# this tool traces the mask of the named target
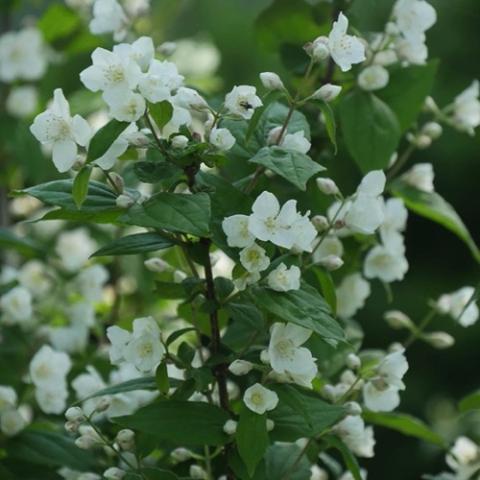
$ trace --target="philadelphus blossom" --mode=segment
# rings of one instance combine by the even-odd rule
[[[48,64],[48,53],[47,48],[42,36],[41,32],[37,29],[29,27],[17,32],[8,32],[0,37],[0,80],[11,83],[16,80],[25,80],[29,81],[38,80],[45,74]]]
[[[473,478],[475,473],[478,473],[480,466],[480,450],[477,444],[467,437],[462,436],[457,438],[453,446],[450,450],[446,457],[446,461],[448,465],[455,473],[455,479],[462,480],[467,480]]]
[[[480,84],[478,80],[476,80],[471,84],[472,85],[455,98],[453,106],[453,120],[458,129],[465,131],[471,135],[474,135],[474,129],[480,125],[480,107],[479,94]]]
[[[305,154],[310,150],[311,146],[310,141],[306,138],[303,129],[293,134],[286,134],[281,143],[280,142],[280,146],[285,149],[294,151]]]
[[[124,361],[134,366],[141,372],[151,372],[162,360],[165,354],[165,348],[161,342],[160,331],[156,322],[152,317],[147,317],[143,318],[138,318],[133,321],[133,333],[115,326],[107,328],[107,336],[111,342],[110,355],[111,364],[118,365]]]
[[[378,278],[384,282],[388,283],[402,280],[408,269],[408,263],[405,257],[405,248],[403,242],[403,238],[401,237],[391,237],[381,245],[377,245],[370,250],[365,259],[364,270],[365,277],[370,279],[374,278]]]
[[[412,168],[402,175],[401,178],[404,182],[413,187],[417,189],[425,192],[430,193],[434,192],[434,173],[432,164],[428,163],[420,163],[410,167]]]
[[[16,286],[0,297],[0,310],[2,313],[1,319],[4,324],[10,325],[17,324],[24,325],[29,323],[33,314],[32,301],[32,296],[29,290],[22,286]]]
[[[365,384],[363,388],[363,398],[366,406],[369,410],[386,412],[394,410],[400,404],[399,390],[404,390],[405,386],[402,379],[408,369],[408,363],[405,357],[403,349],[389,354],[381,361],[377,368],[376,376]]]
[[[235,138],[228,129],[224,128],[214,128],[210,133],[209,138],[209,142],[217,148],[222,151],[227,151],[231,149],[235,143]]]
[[[360,415],[349,415],[334,427],[334,432],[337,433],[354,454],[360,457],[370,458],[374,456],[374,451],[375,441],[373,429],[372,427],[366,427],[364,422]]]
[[[479,317],[479,309],[475,300],[471,301],[474,296],[476,290],[472,287],[468,286],[462,288],[457,291],[450,294],[445,294],[441,296],[437,302],[438,309],[443,313],[449,315],[463,327],[467,327],[476,323]]]
[[[372,65],[362,70],[358,77],[358,84],[360,88],[366,91],[372,91],[379,90],[387,86],[389,79],[389,75],[388,71],[383,66],[377,65]]]
[[[123,9],[117,0],[95,0],[93,7],[93,17],[89,25],[90,30],[94,35],[98,35],[108,33],[113,33],[116,41],[123,39],[126,34],[126,27],[128,20],[126,15]]]
[[[183,83],[184,77],[178,73],[177,67],[172,62],[155,60],[152,60],[147,72],[143,74],[139,82],[139,91],[147,100],[153,103],[156,103],[170,98],[173,91],[179,88]]]
[[[280,323],[275,323],[272,327],[270,340],[268,350],[268,357],[273,370],[290,381],[311,388],[311,383],[318,371],[314,358],[309,350],[301,345],[306,342],[311,335],[312,331],[290,323],[286,324]]]
[[[292,290],[298,290],[300,287],[300,283],[301,271],[297,266],[293,265],[289,268],[282,262],[280,265],[270,272],[267,278],[268,286],[272,289],[280,292],[284,292]]]
[[[36,88],[32,86],[21,86],[12,89],[8,95],[6,102],[6,109],[8,113],[17,118],[27,118],[32,116],[36,112],[38,104],[38,92]]]
[[[261,384],[257,383],[252,386],[248,388],[245,392],[243,399],[246,406],[252,411],[258,414],[263,415],[266,411],[270,411],[274,409],[277,405],[279,400],[278,395],[274,392],[264,387]]]
[[[77,145],[87,147],[92,136],[92,132],[91,128],[85,119],[79,115],[71,117],[69,105],[61,89],[54,90],[54,98],[52,104],[47,110],[36,117],[30,128],[31,132],[41,143],[52,147],[52,159],[55,166],[59,172],[66,172],[73,166],[77,158],[78,149]]]
[[[258,273],[268,268],[270,261],[264,249],[255,243],[245,248],[241,251],[239,257],[240,261],[244,268],[250,273]]]
[[[82,267],[88,260],[90,256],[97,248],[97,244],[89,235],[87,230],[82,228],[64,232],[59,235],[55,248],[55,251],[59,257],[62,267],[69,271],[75,271]]]
[[[358,273],[354,273],[344,278],[336,290],[337,298],[337,313],[339,317],[345,319],[353,317],[357,311],[363,307],[367,298],[369,297],[371,291],[370,284]]]
[[[42,296],[48,291],[51,286],[51,282],[49,278],[47,270],[44,264],[37,260],[30,260],[23,265],[18,274],[18,280],[20,284],[26,288],[35,296]]]
[[[17,434],[26,427],[29,422],[21,408],[17,409],[17,395],[14,389],[9,386],[0,385],[0,431],[5,435],[9,437],[15,436]]]
[[[247,120],[252,117],[255,109],[262,106],[262,102],[256,94],[256,89],[252,86],[240,85],[242,86],[235,86],[226,96],[224,105],[228,112],[241,117]]]

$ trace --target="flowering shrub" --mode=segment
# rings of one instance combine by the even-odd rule
[[[361,459],[374,457],[376,426],[392,429],[447,449],[446,461],[452,472],[424,478],[467,480],[480,470],[480,449],[470,438],[460,437],[451,445],[424,422],[398,410],[408,382],[408,349],[415,341],[442,350],[455,342],[448,332],[432,330],[434,319],[443,314],[467,329],[479,320],[475,288],[466,285],[425,304],[425,318],[417,323],[393,307],[383,315],[390,328],[404,331],[404,341],[364,348],[362,326],[354,319],[372,293],[370,284],[381,283],[390,297],[409,269],[404,238],[409,212],[428,218],[459,236],[478,263],[480,253],[469,231],[451,205],[435,191],[433,166],[427,162],[407,166],[413,151],[428,148],[446,126],[471,135],[480,124],[479,86],[477,80],[444,108],[429,97],[438,62],[428,60],[426,33],[436,22],[436,11],[426,0],[396,0],[378,28],[364,28],[354,21],[367,2],[324,4],[317,36],[294,54],[299,61],[288,77],[267,71],[259,74],[261,88],[235,84],[222,98],[194,88],[176,68],[174,43],[155,44],[151,37],[136,34],[139,22],[149,11],[148,1],[68,0],[66,6],[52,5],[37,25],[6,32],[0,38],[0,80],[9,88],[5,106],[10,117],[25,122],[58,173],[56,179],[14,191],[13,216],[28,221],[0,231],[6,261],[0,276],[1,346],[19,358],[24,370],[13,372],[0,388],[1,478],[126,479],[363,479],[368,476]],[[56,87],[43,112],[35,85],[52,65],[62,60],[62,44],[76,35],[105,35],[80,74],[82,90],[71,95]],[[322,164],[340,149],[348,151],[352,178],[363,172],[355,189],[341,186]],[[460,403],[462,410],[480,407],[480,394],[474,393]],[[263,15],[265,19],[277,9],[276,1]],[[63,60],[72,50],[72,40],[63,53]]]

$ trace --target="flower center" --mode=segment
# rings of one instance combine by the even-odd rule
[[[263,404],[263,398],[261,394],[259,393],[253,393],[251,397],[251,401],[253,404],[258,406]]]

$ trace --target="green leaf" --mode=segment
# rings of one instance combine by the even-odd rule
[[[184,175],[183,170],[174,164],[165,162],[139,161],[134,164],[133,168],[135,174],[140,181],[147,183],[154,183],[162,181],[165,182],[169,181],[173,182],[179,179]]]
[[[295,444],[283,444],[279,443],[270,446],[267,450],[265,457],[266,478],[271,479],[306,480],[311,478],[310,463],[307,457],[299,446]]]
[[[331,273],[321,268],[315,268],[314,272],[321,287],[322,292],[323,296],[329,305],[334,315],[336,314],[337,302],[336,292],[335,285],[333,281]]]
[[[352,6],[349,10],[349,18],[351,18],[352,24],[359,30],[363,32],[376,32],[383,31],[387,22],[389,21],[395,0],[355,0]]]
[[[410,128],[420,113],[424,104],[426,97],[431,93],[438,67],[438,61],[432,61],[425,65],[417,65],[406,67],[399,67],[391,72],[389,82],[387,87],[377,92],[378,97],[382,100],[393,110],[400,124],[402,132]]]
[[[93,253],[91,257],[99,256],[122,255],[129,255],[156,251],[166,249],[176,244],[172,241],[156,233],[141,233],[139,234],[133,234],[117,239]]]
[[[331,317],[331,309],[323,298],[316,289],[303,282],[300,289],[286,292],[276,292],[270,289],[257,287],[252,289],[252,299],[260,309],[263,309],[284,321],[293,323],[316,332],[322,339],[332,341],[344,341],[345,338],[343,330],[339,323]]]
[[[0,228],[0,244],[1,250],[5,249],[6,250],[10,249],[14,250],[18,252],[23,256],[37,256],[41,255],[45,253],[41,246],[36,244],[34,241],[29,238],[22,238],[18,236],[8,229],[6,228]]]
[[[412,416],[401,413],[387,413],[364,411],[362,415],[366,422],[372,423],[376,425],[385,427],[402,433],[405,435],[415,437],[430,443],[443,447],[445,446],[445,442],[442,437],[433,431],[424,423],[420,420]]]
[[[371,93],[354,90],[341,100],[339,111],[343,135],[348,150],[364,174],[370,170],[383,169],[388,166],[392,154],[396,151],[401,135],[400,125],[394,113],[387,104]]]
[[[240,456],[247,468],[248,473],[252,477],[258,464],[263,457],[269,444],[269,441],[266,424],[266,415],[260,415],[251,411],[247,407],[243,406],[241,411],[235,436],[238,451]]]
[[[88,191],[89,181],[92,170],[87,164],[77,173],[73,182],[72,190],[72,194],[75,204],[79,210],[86,198]]]
[[[102,157],[108,150],[113,143],[130,124],[127,122],[123,122],[113,119],[108,123],[95,133],[90,143],[87,156],[87,163],[91,162]]]
[[[186,446],[223,445],[229,440],[223,430],[223,426],[230,417],[225,411],[213,405],[201,402],[166,400],[154,403],[142,408],[132,415],[117,417],[112,420],[125,428],[130,428],[151,435],[159,440]]]
[[[8,456],[14,459],[18,459],[28,463],[32,463],[40,465],[68,467],[77,470],[84,471],[89,469],[94,463],[94,458],[90,453],[75,446],[74,439],[56,432],[38,431],[31,429],[23,432],[13,439],[8,442]]]
[[[460,411],[460,412],[464,413],[471,410],[480,410],[480,391],[476,391],[466,396],[460,401],[458,406]]]
[[[320,102],[319,106],[322,112],[325,123],[326,130],[329,138],[331,142],[334,147],[334,153],[337,154],[337,149],[336,130],[337,130],[335,118],[333,110],[329,104],[325,102]]]
[[[392,194],[402,199],[407,207],[414,212],[441,225],[452,232],[465,242],[475,259],[480,263],[480,251],[467,228],[453,207],[447,202],[436,192],[425,192],[417,189],[409,185],[401,180],[397,180],[392,184],[391,189]]]
[[[167,365],[164,359],[158,366],[155,373],[155,378],[158,389],[162,394],[166,395],[169,391],[170,385],[167,368]]]
[[[305,191],[307,181],[314,175],[326,169],[313,161],[309,156],[296,151],[284,149],[276,146],[262,148],[254,157],[250,159],[250,162],[261,165],[271,170],[281,176],[301,190]]]
[[[273,411],[269,413],[269,418],[275,421],[275,427],[271,433],[271,435],[275,441],[279,441],[292,442],[304,437],[311,438],[320,434],[343,418],[347,413],[343,406],[329,404],[323,401],[315,392],[284,384],[279,384],[268,387],[276,392],[279,398],[279,404]]]
[[[185,334],[196,330],[195,329],[194,327],[186,327],[175,331],[169,335],[166,341],[166,346],[168,346],[174,342],[179,338]]]
[[[337,436],[330,435],[323,438],[328,447],[337,449],[340,453],[343,459],[345,465],[355,480],[363,480],[358,462],[356,458],[347,446]]]
[[[51,43],[71,35],[81,24],[80,19],[76,13],[62,5],[56,4],[55,5],[51,5],[38,22],[37,26],[41,30],[43,38],[49,43]]]
[[[281,91],[276,90],[268,92],[263,98],[262,101],[263,105],[256,109],[252,117],[249,122],[245,137],[245,142],[249,143],[248,142],[254,133],[260,120],[260,119],[270,104],[278,100],[284,93]]]
[[[173,113],[173,107],[171,103],[165,100],[161,102],[153,104],[149,103],[149,107],[148,105],[150,115],[152,116],[156,124],[160,130],[171,120]]]
[[[133,207],[119,219],[126,223],[140,226],[164,229],[168,231],[187,233],[199,236],[208,236],[211,211],[210,198],[206,193],[188,194],[166,193],[162,192],[155,195],[145,202],[140,206]]]

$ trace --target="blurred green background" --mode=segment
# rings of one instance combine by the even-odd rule
[[[291,18],[277,21],[273,31],[259,34],[254,25],[260,13],[272,4],[272,0],[152,0],[153,13],[139,24],[139,33],[152,31],[156,42],[188,38],[213,44],[218,50],[220,64],[213,75],[200,76],[196,83],[211,93],[221,94],[235,84],[258,84],[258,72],[271,70],[287,74],[277,49],[284,41],[301,44],[310,33],[295,24]],[[403,336],[388,329],[382,319],[382,312],[387,308],[400,308],[417,321],[426,311],[426,300],[457,289],[465,285],[474,285],[479,281],[478,269],[464,245],[452,234],[427,220],[410,215],[406,240],[410,270],[404,282],[393,285],[394,301],[389,306],[382,287],[376,283],[366,309],[357,318],[366,330],[366,347],[385,347],[393,340],[402,340]],[[435,322],[435,330],[447,330],[456,337],[456,345],[450,350],[440,351],[416,343],[408,353],[410,370],[406,378],[407,390],[402,396],[401,410],[425,418],[450,440],[461,432],[480,440],[480,423],[472,414],[463,418],[456,417],[454,409],[459,398],[480,386],[478,367],[480,360],[480,324],[464,330],[446,319]],[[431,0],[438,13],[438,22],[428,33],[429,56],[441,60],[433,95],[439,105],[446,105],[475,78],[480,78],[480,62],[477,51],[480,44],[480,0]],[[480,139],[446,129],[442,137],[428,150],[414,153],[411,162],[432,162],[436,171],[435,187],[459,212],[476,240],[480,241],[479,191],[480,175]],[[393,480],[419,479],[422,473],[435,473],[445,468],[441,451],[414,440],[377,428],[376,459],[363,462],[372,480],[388,479]],[[12,135],[21,136],[21,148],[10,154],[8,163],[1,164],[1,178],[12,186],[35,183],[53,178],[55,174],[48,162],[43,161],[35,141],[29,135],[26,127],[19,129],[3,122],[1,138]],[[80,89],[78,74],[89,62],[90,51],[98,44],[98,40],[86,35],[77,45],[66,45],[74,54],[68,62],[52,67],[41,85],[43,100],[49,98],[53,88],[61,86],[68,94]],[[351,189],[360,177],[359,171],[354,179],[350,172],[355,170],[352,161],[341,149],[339,155],[328,166],[339,175],[340,183]],[[24,0],[11,22],[15,26],[27,15],[39,15],[55,1]],[[308,4],[300,0],[285,0],[277,3],[302,10]],[[329,4],[320,2],[316,7],[319,21]],[[390,0],[369,0],[369,4],[382,9]],[[77,109],[81,110],[82,98],[77,95]],[[195,48],[191,51],[195,55],[201,52]],[[214,67],[216,60],[209,57]]]

